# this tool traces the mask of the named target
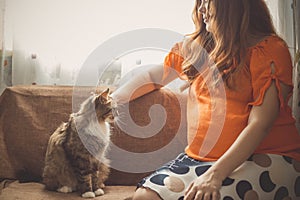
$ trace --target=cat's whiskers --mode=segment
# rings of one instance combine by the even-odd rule
[[[126,127],[127,123],[125,121],[127,120],[122,120],[123,117],[123,119],[128,117],[124,114],[123,116],[121,115],[120,115],[116,118],[115,119],[115,124],[120,125],[125,125]]]

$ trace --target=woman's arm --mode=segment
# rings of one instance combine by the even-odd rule
[[[258,146],[268,133],[279,113],[280,105],[278,93],[274,80],[270,87],[266,92],[263,103],[259,106],[253,106],[250,113],[248,124],[233,144],[210,169],[192,183],[186,193],[185,200],[192,199],[199,199],[194,197],[198,196],[202,196],[209,200],[211,194],[214,200],[219,199],[219,190],[221,186],[223,180],[231,174],[234,170],[248,159],[253,153]],[[282,93],[285,99],[291,89],[290,87],[281,84]]]
[[[164,74],[164,69],[163,64],[157,64],[155,65],[148,65],[142,66],[132,71],[126,75],[125,81],[121,81],[120,87],[115,90],[111,95],[114,100],[118,103],[126,103],[144,95],[152,91],[160,88],[167,84],[179,76],[175,72],[166,74]]]
[[[251,110],[247,126],[242,132],[237,139],[224,155],[218,160],[212,170],[216,171],[221,177],[223,179],[230,175],[234,169],[235,169],[248,159],[258,146],[268,133],[278,115],[280,106],[279,103],[278,94],[274,81],[266,92],[263,104],[259,106],[254,106]],[[219,170],[221,165],[223,170]]]

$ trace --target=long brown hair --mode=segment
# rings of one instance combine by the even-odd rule
[[[199,56],[199,52],[193,52],[193,46],[195,42],[201,45],[209,54],[210,59],[214,62],[227,86],[229,86],[229,79],[239,70],[245,65],[247,53],[247,49],[249,46],[248,34],[262,38],[262,37],[275,34],[275,29],[272,22],[270,13],[264,0],[210,0],[211,17],[212,23],[211,28],[213,34],[208,33],[205,29],[205,25],[203,22],[202,16],[198,10],[202,0],[196,0],[195,7],[193,11],[193,20],[195,24],[195,33],[191,34],[190,41],[184,45],[184,50],[193,55],[187,56],[183,66],[184,72],[189,78],[191,80],[195,79],[198,75],[193,64],[199,62],[195,62]]]
[[[204,61],[203,57],[206,57],[207,53],[211,51],[214,47],[214,43],[211,32],[207,32],[205,23],[203,21],[202,16],[199,12],[199,8],[202,0],[196,0],[193,10],[192,14],[192,18],[195,26],[195,31],[187,36],[183,43],[183,47],[182,52],[184,59],[182,66],[184,74],[188,77],[189,81],[193,81],[198,75],[202,66]]]

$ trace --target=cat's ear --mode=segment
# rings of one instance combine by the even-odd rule
[[[100,93],[101,94],[97,97],[97,101],[101,101],[99,102],[103,104],[109,103],[110,99],[109,96],[110,92],[108,87],[107,89]]]
[[[107,89],[103,91],[100,95],[105,98],[108,99],[109,93],[110,92],[108,87]]]

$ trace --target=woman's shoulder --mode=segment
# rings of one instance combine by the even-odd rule
[[[279,49],[280,48],[287,49],[288,47],[286,43],[280,36],[276,34],[272,34],[272,35],[265,36],[260,39],[256,44],[249,48],[252,50],[253,49],[257,49],[257,48],[261,49],[265,49],[271,51],[275,51]]]
[[[292,69],[293,68],[291,55],[288,47],[286,43],[282,38],[277,35],[272,35],[265,37],[262,41],[258,42],[255,46],[251,48],[250,57],[249,67],[252,75],[258,77],[265,77],[266,79],[270,78],[274,71],[277,78],[285,83],[290,84],[291,81]]]
[[[274,34],[275,35],[270,35],[265,37],[254,46],[249,49],[251,57],[258,57],[259,59],[264,58],[268,58],[274,61],[287,60],[289,60],[291,55],[290,54],[289,48],[286,42],[279,36]]]

